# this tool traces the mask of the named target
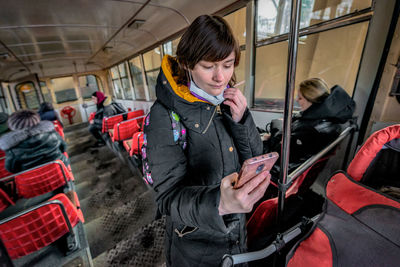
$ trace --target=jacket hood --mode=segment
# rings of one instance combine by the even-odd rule
[[[0,149],[5,151],[17,145],[23,141],[33,136],[44,133],[50,132],[54,130],[54,126],[52,122],[48,121],[41,121],[40,123],[31,128],[22,130],[18,130],[10,132],[4,135],[0,138]]]
[[[355,103],[347,93],[344,89],[337,85],[335,85],[331,90],[331,94],[321,103],[314,103],[306,110],[301,114],[301,119],[313,120],[322,119],[326,119],[334,122],[343,123],[352,118],[353,113],[355,108]]]
[[[204,112],[205,108],[213,105],[192,95],[187,85],[182,85],[177,82],[177,74],[178,63],[175,58],[166,55],[163,59],[160,72],[157,79],[156,91],[157,101],[168,109],[177,113],[186,127],[190,128],[197,132],[203,131],[206,127],[212,115],[212,112]]]

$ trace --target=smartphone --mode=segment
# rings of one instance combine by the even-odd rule
[[[244,162],[237,178],[233,186],[234,189],[238,189],[257,175],[263,171],[268,170],[269,172],[279,157],[279,154],[276,152],[272,152],[267,154],[266,154],[255,157],[249,159]]]

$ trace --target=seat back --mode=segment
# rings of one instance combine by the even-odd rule
[[[363,177],[371,163],[375,158],[385,144],[395,139],[400,138],[400,124],[395,124],[397,125],[390,126],[376,132],[370,136],[361,148],[357,153],[354,158],[351,162],[348,167],[347,172],[351,177],[357,181],[361,181]]]
[[[127,120],[128,120],[139,117],[145,115],[144,112],[144,110],[136,110],[128,112],[127,116]]]
[[[120,123],[114,125],[114,129],[112,139],[113,143],[115,141],[119,141],[127,139],[132,138],[133,134],[140,130],[139,121],[143,121],[142,120],[144,116],[140,116],[129,120],[120,122]]]
[[[60,159],[52,162],[33,168],[15,175],[15,183],[18,197],[25,198],[30,198],[50,192],[67,184],[69,180],[74,180],[72,173],[65,167],[64,163]]]
[[[141,154],[141,150],[144,140],[144,136],[143,131],[139,132],[138,132],[133,135],[131,151],[130,152],[130,156],[133,156],[133,154],[139,155]]]
[[[64,132],[62,127],[57,120],[55,121],[53,121],[54,127],[55,127],[55,131],[64,139]]]
[[[123,121],[123,114],[119,114],[117,115],[108,117],[104,117],[103,119],[102,132],[107,134],[108,130],[113,129],[114,125],[122,121]]]
[[[79,221],[83,221],[83,217],[65,194],[58,194],[46,202],[38,205],[15,215],[0,221],[0,237],[11,259],[16,259],[36,251],[54,242],[70,231]],[[63,213],[64,209],[65,215]]]
[[[8,195],[7,193],[0,188],[0,212],[6,209],[8,206],[13,205],[15,204]]]

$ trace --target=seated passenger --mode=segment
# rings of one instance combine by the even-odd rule
[[[15,173],[26,170],[31,168],[57,159],[61,159],[65,163],[66,167],[70,163],[63,153],[66,151],[66,144],[55,130],[52,122],[48,121],[40,121],[40,117],[36,112],[29,110],[21,110],[12,114],[8,120],[8,126],[11,131],[0,138],[0,149],[5,151],[6,155],[5,168],[10,172]]]
[[[44,120],[53,121],[57,120],[63,128],[63,125],[57,113],[54,109],[52,104],[47,102],[43,102],[40,106],[39,110],[38,112],[42,121]]]
[[[111,105],[105,106],[104,103],[105,102],[107,98],[102,92],[98,91],[97,91],[92,94],[92,98],[93,102],[97,105],[97,110],[94,119],[90,121],[89,132],[95,137],[97,141],[94,145],[94,147],[100,147],[105,145],[105,143],[101,136],[102,124],[103,117],[106,117],[114,115],[116,113],[114,109]]]
[[[301,82],[297,97],[297,101],[301,108],[301,112],[293,117],[291,131],[290,158],[291,168],[296,167],[328,145],[338,137],[342,129],[342,124],[351,119],[355,108],[355,103],[347,93],[340,86],[336,85],[332,88],[330,93],[327,85],[322,79],[316,78],[311,78]],[[272,151],[281,152],[282,128],[280,129],[271,129],[271,135],[264,139],[264,152],[267,153]]]
[[[0,112],[0,135],[2,135],[8,132],[9,130],[7,122],[8,118],[8,114],[3,112]]]

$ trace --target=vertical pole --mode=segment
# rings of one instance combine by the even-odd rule
[[[280,165],[281,171],[279,177],[278,205],[277,220],[279,230],[281,230],[285,199],[286,189],[286,184],[288,172],[289,160],[289,154],[291,131],[292,113],[294,97],[294,93],[296,70],[297,56],[299,23],[300,17],[300,10],[301,0],[292,0],[291,11],[291,16],[289,37],[288,50],[287,76],[286,79],[285,104],[284,110],[283,131]]]

